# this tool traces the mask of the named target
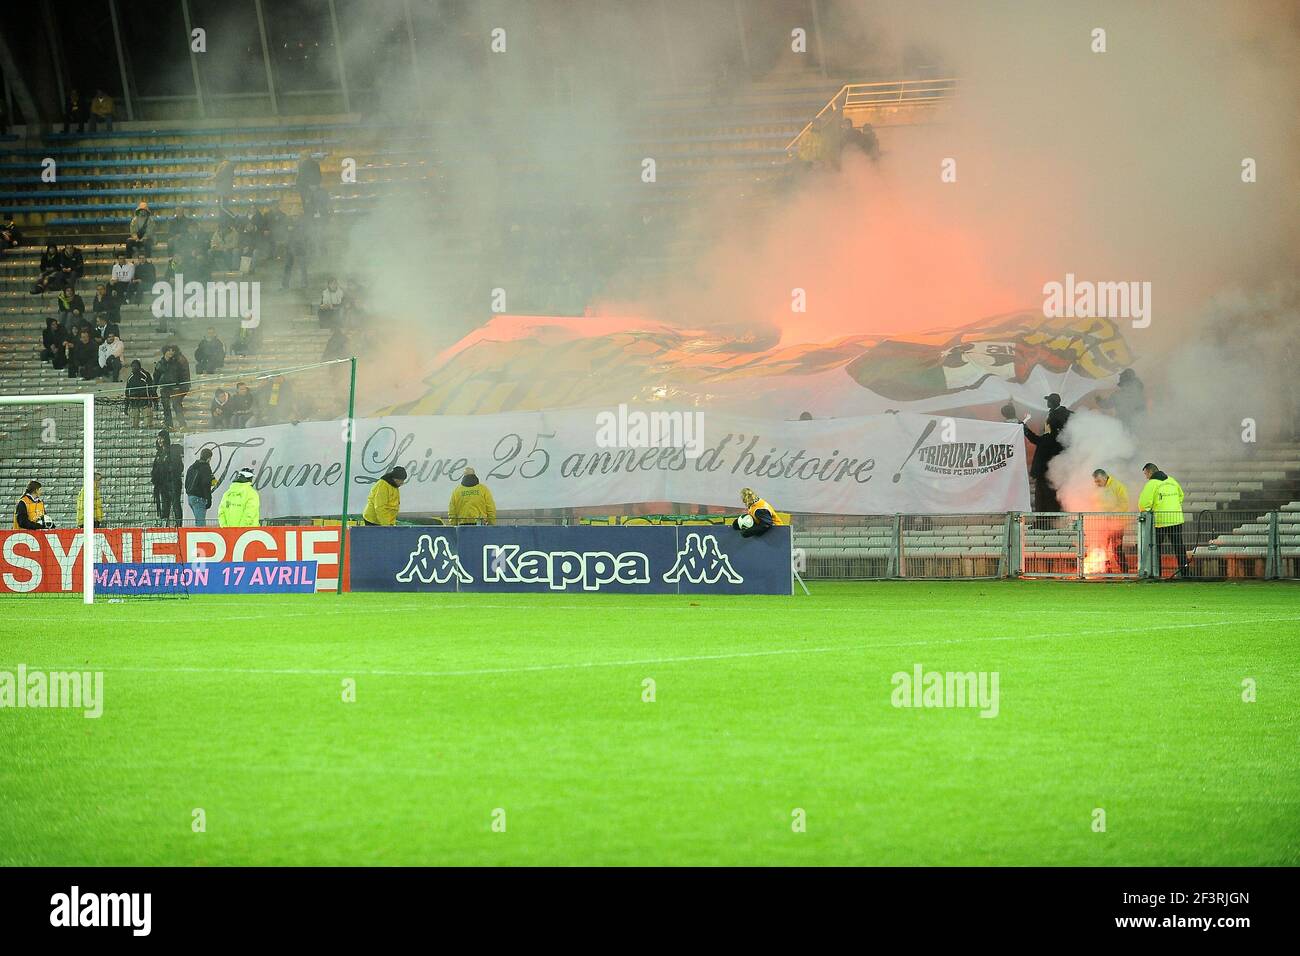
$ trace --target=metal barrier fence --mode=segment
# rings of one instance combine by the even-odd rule
[[[1207,580],[1300,578],[1300,510],[1264,513],[1222,511],[1187,513],[1183,524],[1157,527],[1149,513],[1007,513],[952,515],[795,516],[795,566],[806,579],[978,579],[1014,577],[1101,580],[1169,579],[1176,577]]]

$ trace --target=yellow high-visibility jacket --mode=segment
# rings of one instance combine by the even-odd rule
[[[94,494],[94,520],[96,525],[102,525],[104,518],[104,513],[102,499],[102,495],[99,488],[96,488]],[[84,487],[78,493],[76,508],[76,523],[79,527],[84,524]]]
[[[27,519],[30,523],[39,525],[45,513],[45,506],[43,500],[24,493],[18,500],[15,505],[13,524],[13,529],[22,529],[18,515],[18,505],[25,505]]]
[[[490,490],[482,483],[469,486],[458,484],[452,494],[448,508],[450,523],[454,525],[483,523],[491,525],[496,524],[496,506]]]
[[[1162,480],[1154,478],[1148,480],[1141,493],[1139,501],[1139,511],[1151,511],[1154,516],[1155,527],[1167,527],[1184,523],[1182,505],[1184,498],[1183,490],[1177,481],[1170,476]]]
[[[219,504],[218,523],[220,527],[255,527],[260,525],[260,495],[250,482],[233,482],[223,495]]]
[[[384,526],[395,526],[400,509],[400,489],[382,478],[375,482],[369,494],[362,518],[372,524]]]
[[[1106,512],[1116,512],[1120,513],[1130,511],[1130,500],[1126,486],[1112,476],[1108,476],[1106,484],[1098,490],[1099,510]]]
[[[748,508],[749,514],[757,520],[755,513],[759,510],[767,510],[772,516],[773,526],[781,526],[785,523],[777,512],[765,499],[759,498],[754,501]]]

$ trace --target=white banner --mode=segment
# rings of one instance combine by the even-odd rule
[[[779,510],[831,514],[950,513],[1028,510],[1029,500],[1021,430],[1017,424],[905,414],[805,421],[757,420],[709,412],[670,413],[660,408],[622,407],[616,410],[573,409],[488,415],[384,417],[356,421],[348,511],[360,515],[374,482],[396,464],[406,467],[410,478],[401,491],[403,513],[445,513],[453,490],[467,466],[474,468],[501,510],[595,506],[650,502],[720,505],[740,510],[739,490],[749,485]],[[336,420],[186,435],[186,461],[192,461],[201,447],[211,447],[219,496],[236,468],[253,467],[265,517],[339,515],[343,497],[345,424]]]

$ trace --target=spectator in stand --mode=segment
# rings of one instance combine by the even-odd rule
[[[183,402],[190,388],[190,371],[188,362],[178,348],[173,345],[165,348],[153,374],[164,416],[164,430],[183,430],[188,427],[183,408]]]
[[[187,282],[192,281],[204,283],[210,280],[212,269],[211,253],[208,244],[196,245],[187,250],[181,265],[182,272]]]
[[[333,361],[348,358],[352,355],[352,349],[347,331],[341,327],[336,327],[325,347],[322,356],[322,361]]]
[[[318,313],[319,325],[323,328],[338,328],[342,326],[344,319],[344,310],[345,292],[334,276],[330,276],[325,287],[322,292]]]
[[[229,413],[231,425],[236,428],[246,427],[255,409],[255,401],[253,393],[247,384],[243,382],[238,382],[235,394],[230,401],[230,409]]]
[[[306,288],[309,259],[309,249],[304,224],[300,221],[288,225],[286,235],[282,281],[282,289],[299,288]],[[298,274],[298,283],[292,282],[295,270]]]
[[[130,294],[135,275],[133,262],[128,261],[124,253],[119,253],[116,263],[112,266],[109,290],[119,303],[125,302]]]
[[[74,341],[78,340],[83,331],[89,334],[92,343],[97,351],[99,343],[96,339],[95,327],[94,323],[89,320],[84,318],[79,318],[75,323],[72,336],[71,336]]]
[[[116,297],[109,293],[107,286],[101,284],[96,287],[96,293],[92,303],[92,313],[95,319],[95,337],[101,341],[108,330],[119,333],[120,318],[119,303]]]
[[[47,316],[46,325],[42,332],[42,349],[40,355],[42,361],[53,361],[58,354],[63,352],[63,345],[66,340],[66,335],[57,318]],[[56,368],[61,366],[56,364]]]
[[[210,180],[210,187],[216,199],[219,212],[233,215],[228,208],[234,193],[235,165],[229,157],[222,159],[213,173]]]
[[[66,369],[70,354],[69,346],[74,340],[72,334],[55,320],[58,331],[59,344],[57,348],[52,350],[50,359],[52,368],[61,371]]]
[[[142,200],[138,205],[130,221],[128,229],[128,235],[125,248],[127,256],[132,256],[136,253],[142,251],[148,256],[151,246],[151,241],[148,236],[151,218],[151,214],[146,201]]]
[[[846,117],[847,128],[845,132],[844,148],[854,148],[860,151],[869,159],[874,162],[879,161],[880,153],[878,139],[871,124],[865,122],[858,130],[853,129],[851,121]]]
[[[107,95],[103,89],[97,89],[96,94],[90,104],[90,129],[92,133],[96,132],[100,122],[105,122],[108,132],[112,132],[115,105],[113,98]]]
[[[156,452],[151,469],[154,503],[157,515],[164,526],[180,526],[183,521],[181,499],[184,473],[182,448],[172,443],[168,430],[164,428],[158,432],[156,439]]]
[[[84,258],[77,248],[70,246],[65,246],[55,254],[52,268],[47,271],[45,267],[46,257],[42,257],[42,274],[30,291],[34,294],[42,294],[52,287],[57,290],[65,286],[75,287],[76,282],[84,274]]]
[[[83,329],[74,341],[68,342],[65,346],[68,355],[67,364],[67,377],[71,379],[79,376],[86,380],[97,378],[99,370],[98,361],[98,350],[88,330]]]
[[[238,266],[241,274],[250,274],[256,269],[258,261],[266,254],[265,243],[251,213],[248,218],[239,225],[240,259]],[[247,264],[242,260],[247,259]]]
[[[193,518],[195,527],[206,527],[206,512],[210,509],[212,502],[212,493],[215,481],[210,464],[212,453],[211,448],[203,448],[199,453],[198,459],[191,464],[185,475],[184,488]]]
[[[1116,390],[1108,396],[1098,397],[1098,406],[1112,410],[1115,416],[1128,427],[1130,431],[1136,432],[1140,430],[1144,422],[1147,409],[1147,403],[1144,386],[1132,368],[1126,368],[1120,373]]]
[[[177,257],[173,255],[168,261],[165,276],[165,280],[169,285],[173,284],[178,276],[184,278],[184,270]],[[166,333],[170,331],[169,318],[164,311],[162,315],[158,316],[157,332]],[[181,318],[178,314],[175,319]],[[194,281],[192,276],[189,281]]]
[[[139,428],[143,418],[150,429],[154,424],[154,407],[157,397],[154,381],[151,374],[143,368],[139,360],[133,360],[130,365],[131,370],[126,384],[124,409],[133,428]]]
[[[229,272],[237,271],[241,244],[237,229],[231,224],[224,227],[220,224],[214,229],[210,242],[210,259],[213,271]]]
[[[312,155],[304,152],[300,154],[297,172],[296,187],[302,203],[304,218],[318,218],[322,209],[320,193],[322,179],[320,165]]]
[[[232,346],[231,351],[234,355],[247,356],[256,354],[260,346],[261,338],[261,325],[253,328],[243,327],[241,322],[236,339]]]
[[[1177,565],[1176,577],[1186,578],[1188,573],[1188,561],[1183,535],[1184,514],[1182,510],[1184,495],[1181,485],[1153,463],[1143,465],[1143,473],[1147,480],[1139,497],[1139,511],[1152,513],[1160,564],[1156,569],[1156,578],[1163,578],[1163,559],[1166,554],[1173,555]]]
[[[210,424],[215,429],[227,429],[233,427],[231,419],[232,408],[230,391],[224,389],[218,389],[215,394],[210,409]]]
[[[40,530],[54,528],[54,523],[45,515],[45,506],[42,495],[43,485],[38,481],[33,480],[28,483],[23,494],[16,503],[13,530]]]
[[[218,337],[215,328],[209,326],[205,339],[201,340],[195,350],[195,372],[200,375],[217,373],[223,368],[226,352],[224,344]]]
[[[9,121],[6,106],[3,98],[0,98],[0,136],[7,136],[9,131]]]
[[[58,246],[50,241],[46,247],[40,259],[39,266],[39,275],[31,290],[31,294],[41,294],[47,290],[51,282],[60,271],[60,259]]]
[[[68,284],[63,289],[56,301],[61,320],[65,328],[71,331],[74,322],[84,317],[85,306],[83,300],[76,293],[72,285]]]
[[[274,220],[269,210],[262,208],[250,214],[249,220],[252,230],[252,242],[255,257],[258,261],[274,257],[274,249],[273,234]]]
[[[12,217],[6,217],[0,225],[0,251],[5,251],[20,246],[22,239],[21,233]]]
[[[93,486],[94,508],[93,519],[96,528],[105,527],[105,513],[101,491],[102,474],[96,471],[93,476]],[[76,526],[81,528],[84,524],[84,513],[85,499],[84,486],[79,489],[76,505]]]
[[[64,113],[65,135],[71,133],[71,128],[74,123],[78,125],[77,133],[84,133],[87,114],[87,105],[81,98],[78,90],[74,88],[69,91],[65,104]]]
[[[85,269],[84,256],[78,247],[69,244],[64,246],[61,255],[61,270],[66,278],[74,284],[83,277]]]
[[[113,382],[119,382],[124,356],[124,343],[116,334],[110,331],[106,335],[98,350],[98,361],[101,377],[110,377]]]
[[[258,425],[281,424],[296,420],[293,401],[294,397],[293,390],[283,375],[275,375],[267,383],[259,396],[254,397],[254,414],[249,424]]]
[[[143,253],[138,253],[134,263],[134,272],[135,278],[133,283],[135,302],[139,303],[146,291],[152,294],[153,287],[157,280],[156,269]]]

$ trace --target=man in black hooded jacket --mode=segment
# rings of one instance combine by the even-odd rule
[[[1042,435],[1035,434],[1026,423],[1022,426],[1026,438],[1036,449],[1029,471],[1033,492],[1033,507],[1035,512],[1059,512],[1063,510],[1055,489],[1048,476],[1048,468],[1051,462],[1064,449],[1060,439],[1069,416],[1068,410],[1060,406],[1058,396],[1058,405],[1049,411],[1046,427]]]
[[[172,444],[168,429],[160,430],[156,439],[156,452],[151,471],[155,507],[163,526],[180,526],[183,521],[182,508],[183,452],[179,446]]]

